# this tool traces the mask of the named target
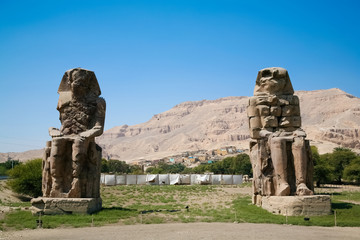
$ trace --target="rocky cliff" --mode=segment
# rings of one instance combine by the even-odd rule
[[[102,136],[97,139],[98,144],[102,146],[104,157],[122,160],[129,162],[140,159],[156,159],[187,151],[214,149],[229,145],[244,149],[248,148],[249,135],[246,111],[248,103],[248,97],[228,97],[215,100],[207,100],[182,103],[165,112],[155,115],[147,122],[131,126],[126,125],[115,127],[104,132]],[[340,146],[352,148],[356,151],[360,151],[360,99],[335,88],[327,90],[305,91],[298,91],[294,94],[299,95],[303,128],[307,133],[312,145],[318,146],[320,153],[331,152],[334,147]],[[11,153],[11,157],[19,159],[25,155],[29,160],[29,154]],[[37,157],[41,157],[41,151],[37,151]]]
[[[246,110],[248,102],[248,97],[228,97],[215,100],[206,100],[194,102],[184,102],[165,112],[154,116],[148,122],[132,126],[125,125],[113,128],[107,131],[97,141],[103,148],[104,155],[111,158],[129,161],[142,158],[149,159],[155,159],[186,151],[204,149],[208,150],[230,145],[245,149],[248,148],[248,140],[249,136]],[[299,91],[294,94],[299,95],[302,118],[302,125],[313,145],[318,146],[321,153],[331,152],[333,148],[339,146],[360,149],[360,99],[344,92],[339,89],[328,89],[330,90],[306,91]]]

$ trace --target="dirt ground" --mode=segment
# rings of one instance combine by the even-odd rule
[[[31,240],[52,239],[75,239],[79,240],[84,239],[94,240],[103,239],[117,239],[132,240],[136,239],[159,240],[166,239],[177,240],[184,239],[188,240],[195,239],[214,239],[218,240],[225,239],[238,239],[257,240],[286,239],[297,240],[312,239],[321,240],[344,239],[348,240],[356,239],[360,239],[360,227],[351,228],[347,227],[328,227],[300,226],[269,224],[229,223],[167,223],[165,224],[143,224],[129,225],[117,224],[99,227],[71,228],[43,229],[0,232],[0,240],[10,240],[27,239]],[[0,184],[0,199],[4,202],[14,202],[19,201],[4,185]],[[223,188],[221,193],[226,196],[236,194],[251,194],[251,187],[241,188],[232,188]],[[320,192],[335,192],[344,190],[344,187],[332,186],[326,186],[326,189],[316,189]],[[348,187],[346,191],[360,191],[359,187]]]
[[[6,180],[0,180],[0,202],[3,203],[8,203],[21,202],[21,200],[19,199],[17,194],[13,193],[10,189],[6,184]]]
[[[176,223],[172,224],[140,225],[116,225],[88,228],[74,228],[25,230],[13,232],[0,232],[0,239],[5,240],[25,239],[30,240],[52,239],[57,240],[75,239],[79,240],[84,239],[90,240],[107,239],[115,239],[132,240],[136,239],[159,240],[165,239],[178,240],[187,239],[185,240],[198,239],[214,239],[218,240],[225,239],[239,239],[258,240],[283,239],[300,240],[309,239],[324,240],[341,239],[352,240],[359,239],[360,233],[360,228],[328,227],[312,227],[285,225],[265,224],[255,224],[243,223],[239,224],[233,223]]]

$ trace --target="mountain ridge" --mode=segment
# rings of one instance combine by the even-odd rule
[[[249,97],[243,96],[230,96],[213,100],[188,101],[180,103],[168,110],[155,115],[146,122],[130,126],[126,125],[117,126],[107,130],[96,141],[103,149],[103,157],[122,160],[129,162],[141,159],[153,160],[188,151],[209,150],[227,146],[235,146],[242,149],[247,149],[249,140],[248,123],[246,112]],[[312,145],[316,145],[319,149],[320,153],[331,152],[334,147],[340,146],[352,148],[357,152],[360,148],[360,99],[337,88],[324,90],[298,91],[294,93],[299,96],[303,128],[307,133]]]

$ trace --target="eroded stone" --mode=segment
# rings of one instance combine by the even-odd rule
[[[263,208],[272,213],[280,215],[289,216],[312,216],[331,215],[331,205],[330,196],[324,195],[313,195],[311,196],[264,196],[258,199],[258,204]]]
[[[268,68],[259,71],[253,96],[249,102],[251,104],[248,109],[252,110],[255,108],[259,109],[260,121],[258,116],[249,118],[250,137],[253,139],[250,144],[250,158],[252,163],[254,176],[253,185],[254,192],[253,203],[259,203],[258,199],[264,196],[313,195],[313,164],[310,152],[309,142],[305,139],[306,135],[301,128],[301,122],[299,101],[298,97],[293,95],[294,91],[288,74],[286,70],[282,68]]]
[[[38,197],[40,198],[35,198],[31,200],[32,205],[31,210],[34,215],[42,214],[43,215],[69,214],[90,214],[99,211],[102,207],[102,202],[101,198],[50,198]]]
[[[59,98],[57,109],[60,113],[61,129],[50,128],[49,133],[53,141],[48,141],[46,145],[43,161],[42,185],[43,197],[48,198],[64,198],[69,199],[79,198],[100,199],[100,193],[101,148],[95,142],[95,137],[100,136],[103,132],[104,127],[106,103],[104,99],[100,97],[101,92],[94,72],[79,68],[75,68],[65,72],[58,90]],[[58,200],[54,202],[60,202],[66,204],[66,200],[60,201]],[[83,200],[78,200],[78,202],[83,202]],[[101,204],[101,201],[95,200]]]

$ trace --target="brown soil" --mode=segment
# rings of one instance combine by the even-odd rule
[[[87,239],[91,240],[106,239],[150,239],[154,239],[158,240],[167,239],[176,240],[184,239],[188,240],[195,239],[254,239],[258,240],[283,239],[299,240],[308,239],[326,240],[339,239],[359,239],[360,233],[360,227],[351,228],[347,227],[326,227],[281,225],[271,224],[230,223],[180,223],[148,224],[125,225],[117,224],[99,227],[73,228],[42,229],[0,232],[0,239],[8,240],[23,239],[35,240],[36,239]],[[239,188],[226,187],[221,189],[218,194],[230,199],[233,194],[251,194],[251,187]],[[5,188],[0,184],[1,189],[0,194],[0,199],[8,200],[13,197],[12,201],[20,201],[14,196],[11,197],[11,191]],[[335,192],[340,191],[345,189],[335,186],[326,186]],[[349,190],[359,191],[359,187],[349,187]],[[316,189],[319,191],[323,190],[328,192],[329,189]]]
[[[192,223],[190,224],[178,223],[172,224],[144,225],[131,225],[123,226],[115,225],[109,226],[88,228],[54,229],[47,229],[25,230],[14,232],[6,232],[0,233],[0,239],[14,240],[17,239],[39,240],[44,239],[86,239],[90,240],[107,239],[122,239],[126,240],[143,239],[154,239],[159,240],[166,239],[177,240],[184,239],[188,240],[195,239],[254,239],[258,240],[281,239],[290,239],[294,240],[313,239],[322,240],[343,239],[352,240],[359,239],[360,233],[360,228],[317,227],[312,227],[285,225],[263,224],[255,224],[243,223],[239,224],[231,223]]]
[[[8,203],[21,202],[21,201],[18,196],[18,195],[11,191],[9,187],[6,184],[6,180],[0,180],[0,202],[3,203],[7,204]]]
[[[19,208],[17,207],[11,207],[7,205],[10,205],[12,203],[17,203],[21,202],[21,196],[17,195],[16,193],[12,192],[6,184],[6,181],[4,180],[0,180],[0,219],[3,219],[6,213]]]

